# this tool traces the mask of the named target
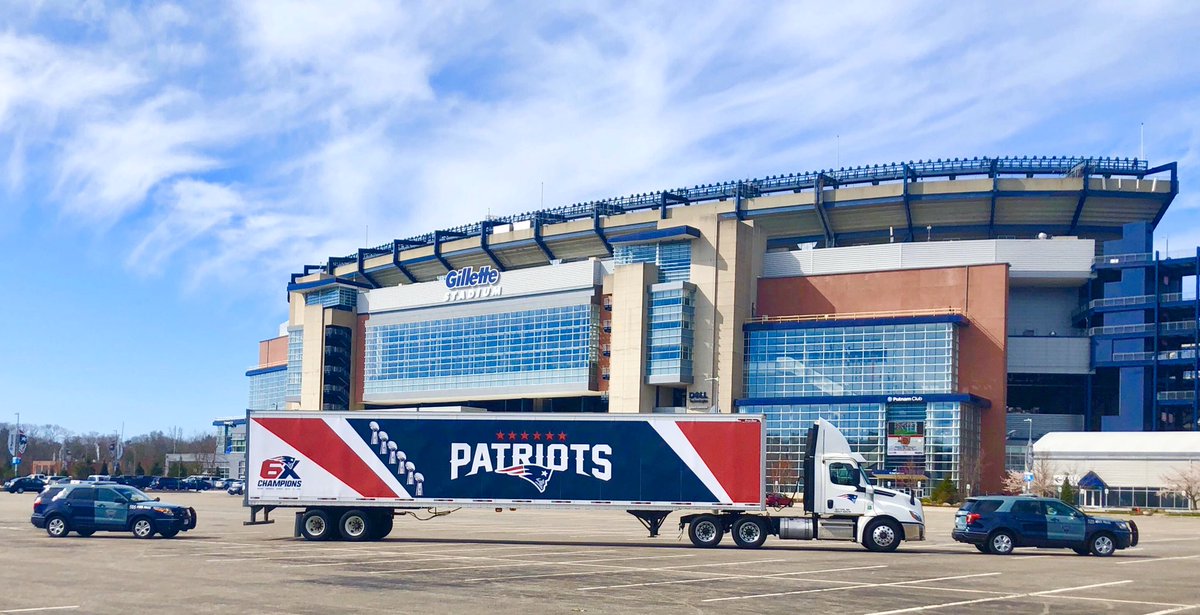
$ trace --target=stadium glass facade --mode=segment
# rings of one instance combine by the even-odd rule
[[[249,398],[247,408],[251,410],[271,410],[285,407],[285,391],[288,380],[288,373],[285,366],[261,370],[254,370],[248,374],[249,380]]]
[[[579,305],[490,314],[478,316],[367,327],[365,339],[365,393],[370,394],[403,393],[435,390],[500,388],[564,383],[587,384],[596,367],[599,314],[597,305]]]
[[[646,412],[760,412],[768,418],[771,481],[795,484],[804,429],[818,416],[835,422],[876,470],[966,481],[980,473],[983,488],[998,489],[1005,461],[1006,412],[1077,414],[1083,429],[1195,429],[1200,421],[1200,360],[1195,291],[1200,289],[1200,256],[1161,258],[1151,250],[1153,229],[1179,190],[1175,163],[1157,166],[1130,159],[1017,157],[922,161],[774,176],[593,201],[480,222],[396,240],[305,267],[290,280],[284,376],[250,373],[254,407],[267,403],[281,386],[288,409],[410,407],[430,404],[475,406],[494,410]]]

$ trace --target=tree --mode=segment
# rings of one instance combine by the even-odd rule
[[[949,477],[946,477],[935,486],[931,494],[930,499],[936,504],[956,503],[959,499],[957,487],[950,481]]]
[[[1060,500],[1071,505],[1075,505],[1077,498],[1077,491],[1072,486],[1068,477],[1064,478],[1060,493]]]
[[[1189,501],[1190,508],[1194,510],[1200,510],[1200,464],[1194,463],[1185,468],[1177,468],[1170,473],[1162,477],[1165,487],[1159,494],[1179,494]]]
[[[1053,471],[1048,461],[1044,459],[1038,459],[1031,470],[1034,480],[1028,487],[1028,494],[1052,497],[1058,493],[1058,486],[1054,479]],[[1003,482],[1003,488],[1007,494],[1020,494],[1025,492],[1025,485],[1024,474],[1019,471],[1009,471]]]
[[[107,475],[109,474],[109,470],[107,462],[103,462],[99,473],[102,475]]]
[[[162,465],[156,461],[151,468],[150,475],[157,477],[164,475],[164,471]]]
[[[135,474],[138,476],[143,476],[145,475],[145,471],[141,463],[140,462],[136,464]]]

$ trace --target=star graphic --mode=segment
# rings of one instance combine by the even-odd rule
[[[523,432],[519,435],[521,436],[521,440],[527,440],[529,439],[529,435],[527,432]]]
[[[505,433],[501,432],[497,432],[495,437],[499,440],[504,440]]]
[[[546,432],[545,436],[547,440],[553,440],[555,435],[551,432]]]
[[[567,438],[567,434],[564,433],[566,432],[560,432],[558,435],[558,439],[561,441],[565,441]]]
[[[534,432],[533,437],[534,440],[541,440],[541,434],[538,432]]]
[[[515,440],[517,436],[518,435],[514,432],[509,432],[508,437],[509,440]]]

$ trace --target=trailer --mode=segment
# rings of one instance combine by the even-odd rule
[[[765,475],[766,433],[761,415],[476,413],[380,411],[253,411],[248,414],[248,478],[244,503],[250,508],[250,524],[271,523],[270,514],[278,508],[297,508],[294,534],[309,540],[379,540],[391,533],[395,516],[406,514],[440,516],[461,508],[567,508],[624,510],[638,519],[655,537],[669,514],[681,511],[679,526],[697,547],[716,547],[728,533],[739,548],[758,548],[771,534],[782,539],[855,541],[874,551],[892,551],[904,540],[924,540],[925,528],[921,504],[914,497],[870,485],[863,470],[864,461],[834,426],[820,419],[809,430],[802,464],[805,469],[803,512],[790,508],[769,509]]]

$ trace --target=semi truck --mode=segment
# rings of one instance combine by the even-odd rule
[[[309,540],[379,540],[391,533],[396,515],[441,516],[462,508],[526,509],[559,508],[627,510],[655,536],[670,513],[680,512],[679,527],[696,547],[715,548],[728,533],[738,548],[759,548],[770,535],[781,539],[854,541],[873,551],[894,551],[901,541],[925,540],[923,506],[913,496],[871,485],[864,470],[865,461],[832,424],[820,419],[809,428],[802,457],[782,467],[803,467],[803,510],[791,507],[792,499],[768,495],[765,477],[766,435],[761,414],[600,414],[364,411],[253,411],[248,414],[248,476],[244,504],[251,509],[249,524],[270,523],[272,510],[296,507],[294,535]]]

